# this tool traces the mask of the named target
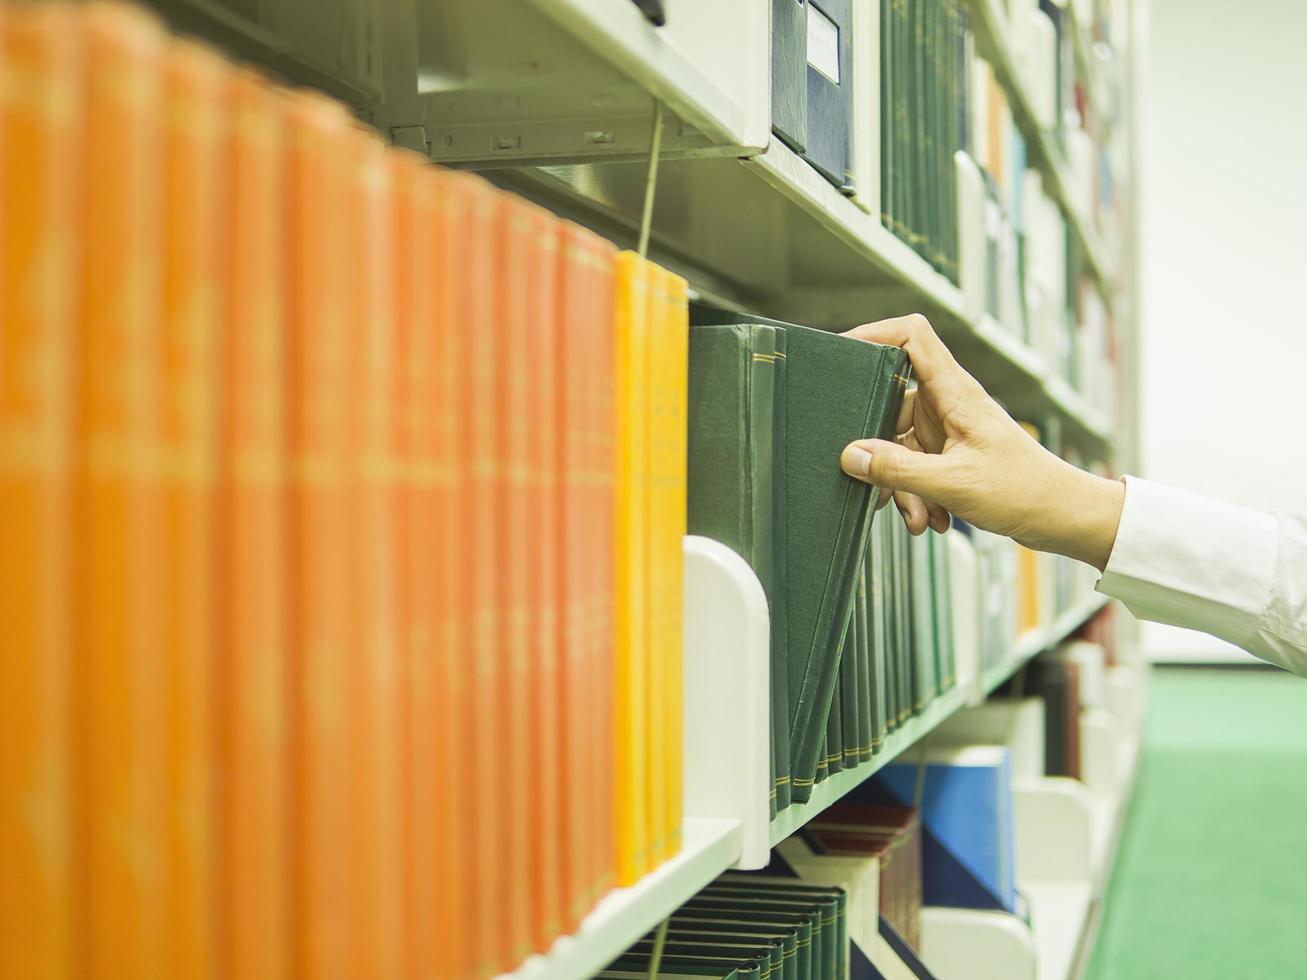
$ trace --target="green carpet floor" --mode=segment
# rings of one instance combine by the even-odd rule
[[[1102,926],[1088,973],[1090,980],[1285,980],[1307,977],[1307,680],[1272,671],[1165,668],[1153,670],[1146,746],[1134,799],[1112,879]]]

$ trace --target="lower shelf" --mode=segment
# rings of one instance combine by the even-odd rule
[[[947,692],[888,738],[882,751],[870,761],[854,769],[842,771],[815,785],[811,798],[807,802],[791,805],[780,812],[771,823],[770,839],[773,846],[793,833],[898,756],[903,751],[914,744],[967,703],[969,692],[960,686]]]
[[[734,820],[686,819],[683,828],[683,851],[632,887],[615,889],[591,911],[576,934],[559,938],[546,954],[533,956],[513,973],[503,975],[521,980],[574,980],[592,976],[665,919],[674,909],[736,862],[741,852],[740,824]]]

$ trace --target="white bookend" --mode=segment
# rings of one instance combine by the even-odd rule
[[[767,866],[769,855],[770,633],[765,591],[749,564],[727,546],[703,536],[685,537],[684,674],[684,738],[685,812],[687,817],[734,819],[742,823],[742,848],[738,868],[753,869]]]
[[[1019,880],[1066,880],[1091,881],[1093,872],[1092,855],[1094,835],[1092,797],[1089,790],[1077,780],[1065,777],[1047,777],[1037,780],[1023,780],[1014,786],[1014,812]]]
[[[1037,948],[1032,930],[1017,917],[1007,913],[936,907],[925,907],[922,912],[922,960],[938,980],[1037,980]]]

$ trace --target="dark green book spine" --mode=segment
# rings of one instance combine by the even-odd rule
[[[875,708],[875,678],[872,674],[870,620],[868,614],[868,602],[866,548],[864,550],[864,561],[859,573],[858,595],[855,610],[855,615],[859,669],[859,726],[858,757],[859,763],[869,762],[879,747],[879,739],[877,735],[877,714]]]
[[[911,659],[911,623],[909,599],[910,591],[907,570],[908,531],[901,520],[891,521],[891,573],[893,581],[894,622],[895,634],[893,639],[897,685],[897,704],[899,726],[904,726],[913,715],[913,679]]]
[[[953,627],[953,609],[951,585],[951,570],[949,560],[949,546],[947,536],[931,533],[931,548],[932,576],[934,583],[934,604],[936,623],[937,649],[939,654],[940,691],[950,690],[956,683],[955,642]]]
[[[787,532],[786,458],[788,368],[787,363],[787,331],[781,327],[774,327],[774,382],[772,425],[772,462],[769,476],[772,495],[773,517],[773,601],[769,603],[771,632],[773,736],[776,757],[775,787],[778,810],[788,807],[791,801],[791,785],[789,679],[787,655],[788,630],[787,615],[788,603],[786,550]]]
[[[843,770],[843,724],[841,691],[843,686],[841,677],[837,675],[834,696],[827,714],[826,757],[828,776]],[[843,644],[841,644],[840,653],[841,661],[843,654]]]
[[[880,27],[879,32],[880,46],[879,57],[880,91],[879,139],[881,172],[880,177],[881,224],[897,235],[894,203],[897,189],[895,185],[894,135],[896,131],[892,111],[894,90],[892,69],[894,53],[893,32],[894,21],[893,0],[879,0]]]
[[[859,760],[861,741],[861,716],[860,699],[861,681],[858,648],[859,642],[856,591],[855,593],[854,613],[850,617],[844,646],[841,655],[840,693],[842,725],[842,766],[846,769],[855,768]]]
[[[915,686],[913,694],[915,711],[920,712],[938,695],[938,656],[935,631],[935,614],[931,576],[930,543],[927,535],[934,533],[928,530],[922,536],[908,536],[908,555],[912,625],[912,651]]]
[[[822,783],[829,775],[829,767],[827,741],[827,735],[823,733],[819,742],[818,759],[814,776],[811,784]],[[809,798],[811,791],[811,785],[795,778],[793,782],[793,798],[801,802]]]
[[[807,139],[807,10],[805,0],[772,0],[772,62],[771,85],[772,130],[787,144],[800,154],[805,150]]]

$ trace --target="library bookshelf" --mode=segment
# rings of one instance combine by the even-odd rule
[[[694,298],[782,320],[833,328],[891,315],[923,312],[969,371],[1016,416],[1037,421],[1057,450],[1122,472],[1137,464],[1138,317],[1135,206],[1138,136],[1132,105],[1146,0],[1117,0],[1129,23],[1126,57],[1106,64],[1093,44],[1092,2],[1062,1],[1074,59],[1094,107],[1106,107],[1114,80],[1128,150],[1112,162],[1125,204],[1117,236],[1107,236],[1084,201],[1084,176],[1039,114],[1021,24],[1040,7],[1025,0],[964,0],[979,52],[992,66],[1033,169],[1056,207],[1118,336],[1116,397],[1107,403],[1075,388],[1020,325],[976,308],[962,289],[771,133],[769,0],[667,0],[667,28],[654,28],[629,0],[388,0],[361,14],[358,63],[347,71],[321,51],[283,46],[273,36],[238,31],[222,0],[157,0],[173,23],[348,101],[358,116],[393,141],[451,167],[472,169],[627,248],[647,230],[650,258],[687,278]],[[906,757],[951,716],[991,695],[1035,656],[1062,643],[1106,606],[1106,599],[1084,588],[1015,640],[1008,655],[939,697],[897,731],[871,761],[827,778],[807,800],[770,817],[767,796],[769,625],[763,588],[745,562],[718,543],[689,536],[685,542],[685,817],[680,853],[630,887],[614,890],[569,934],[507,975],[528,980],[579,980],[599,970],[724,870],[765,867],[770,849],[896,758]],[[949,950],[994,949],[987,976],[1071,980],[1087,965],[1137,767],[1145,691],[1142,671],[1126,665],[1112,680],[1116,727],[1090,725],[1083,733],[1095,766],[1085,784],[1039,781],[1016,788],[1018,843],[1033,929],[980,913],[928,910],[922,954],[942,978],[982,975],[949,961]],[[289,25],[311,23],[317,4],[295,0]],[[652,170],[658,178],[647,228],[644,217]],[[1135,638],[1123,622],[1116,627],[1123,647]]]

